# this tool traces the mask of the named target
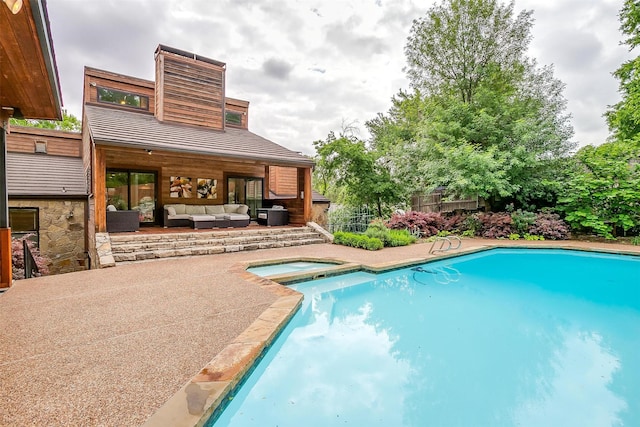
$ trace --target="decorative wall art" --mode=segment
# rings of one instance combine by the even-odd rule
[[[213,179],[209,179],[197,178],[197,198],[206,199],[217,199],[217,180]]]
[[[192,197],[192,187],[191,178],[176,176],[172,176],[170,179],[170,198],[188,198]]]

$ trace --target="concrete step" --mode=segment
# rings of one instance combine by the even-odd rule
[[[293,246],[326,243],[324,236],[310,227],[288,227],[247,230],[243,229],[218,230],[211,232],[191,232],[148,234],[119,234],[110,236],[111,244],[111,253],[116,263],[128,263],[146,260],[175,257],[205,255]]]
[[[289,227],[287,228],[268,228],[251,230],[241,229],[228,229],[217,231],[213,231],[165,233],[152,234],[142,233],[111,234],[110,238],[113,243],[140,242],[177,241],[197,241],[211,239],[240,237],[243,236],[254,236],[277,235],[290,233],[311,232],[316,232],[309,227]]]
[[[144,260],[186,256],[207,255],[218,254],[228,252],[250,251],[251,250],[296,246],[326,243],[322,237],[314,238],[290,240],[269,241],[263,242],[254,242],[232,245],[217,246],[205,245],[198,245],[182,248],[172,248],[134,251],[128,252],[113,252],[113,257],[116,263],[141,261]]]
[[[201,246],[220,246],[243,245],[252,243],[314,239],[319,237],[318,233],[312,232],[291,232],[269,235],[247,235],[232,237],[219,237],[197,240],[176,240],[164,239],[156,241],[145,241],[139,242],[135,241],[121,242],[115,242],[112,240],[111,244],[113,253],[123,253],[139,251],[171,249],[180,249]]]

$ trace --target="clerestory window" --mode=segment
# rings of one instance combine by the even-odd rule
[[[131,107],[145,110],[149,110],[149,100],[147,96],[140,95],[128,92],[101,87],[97,87],[98,98],[98,102],[107,103]]]

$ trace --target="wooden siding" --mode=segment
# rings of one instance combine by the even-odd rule
[[[14,15],[4,4],[0,4],[0,28],[2,32],[0,39],[0,106],[18,108],[24,118],[62,120],[61,96],[56,65],[45,2],[25,1],[21,11]]]
[[[311,168],[297,168],[297,177],[298,187],[305,190],[301,193],[297,193],[295,198],[287,198],[281,199],[277,198],[270,201],[271,203],[285,206],[289,212],[289,223],[296,225],[302,225],[312,220],[312,206],[311,173]],[[305,199],[300,198],[303,194]]]
[[[156,117],[161,121],[198,125],[220,130],[224,129],[225,70],[224,66],[209,63],[160,50],[156,56]]]
[[[272,192],[281,197],[288,196],[296,196],[298,191],[297,174],[297,169],[290,167],[271,166],[269,176],[269,187]]]
[[[232,161],[220,157],[189,155],[153,151],[151,155],[142,150],[106,147],[99,148],[105,151],[106,168],[113,169],[129,169],[157,173],[158,207],[166,204],[177,203],[194,204],[192,205],[221,204],[227,202],[226,175],[264,178],[265,166],[256,162],[248,162]],[[171,176],[190,177],[193,187],[191,198],[170,198],[170,180]],[[197,199],[196,186],[199,179],[217,179],[217,199]],[[104,180],[101,184],[96,182],[96,186],[104,186]]]
[[[155,86],[154,82],[133,77],[101,70],[85,67],[84,84],[84,93],[83,98],[85,103],[95,103],[104,106],[110,106],[116,108],[121,108],[129,111],[133,111],[154,113],[155,103]],[[122,106],[110,103],[99,103],[97,91],[99,87],[127,92],[142,96],[148,97],[149,101],[149,106],[148,110],[127,106]]]
[[[73,132],[66,132],[54,130],[24,127],[20,126],[11,126],[11,133],[7,135],[7,152],[31,153],[35,153],[35,145],[36,141],[42,142],[46,143],[47,154],[52,155],[74,157],[81,157],[82,149],[81,134]]]

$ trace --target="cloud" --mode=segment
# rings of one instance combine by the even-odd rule
[[[383,53],[388,50],[387,44],[381,39],[373,35],[359,35],[356,31],[361,21],[359,17],[353,16],[343,23],[341,22],[331,24],[326,26],[326,41],[334,46],[333,47],[351,57],[356,57],[360,58]]]
[[[154,76],[154,51],[158,44],[164,44],[224,62],[227,66],[227,95],[251,101],[249,122],[250,130],[296,151],[313,154],[312,141],[325,138],[330,130],[339,130],[342,120],[359,122],[360,126],[391,106],[391,97],[409,84],[402,70],[405,64],[404,48],[413,20],[422,16],[437,0],[418,2],[414,0],[362,0],[257,2],[248,0],[191,0],[185,3],[162,0],[129,0],[125,2],[64,0],[48,0],[47,4],[65,107],[79,118],[81,113],[83,67],[88,66],[151,80]],[[610,75],[630,54],[619,43],[618,0],[518,0],[516,8],[534,9],[535,22],[530,53],[542,65],[555,63],[555,75],[567,85],[565,94],[578,142],[603,143],[608,132],[602,116],[607,106],[618,102],[617,81]]]
[[[263,72],[268,76],[281,80],[287,80],[290,74],[294,67],[290,64],[283,60],[275,58],[271,58],[263,63],[262,68]]]

